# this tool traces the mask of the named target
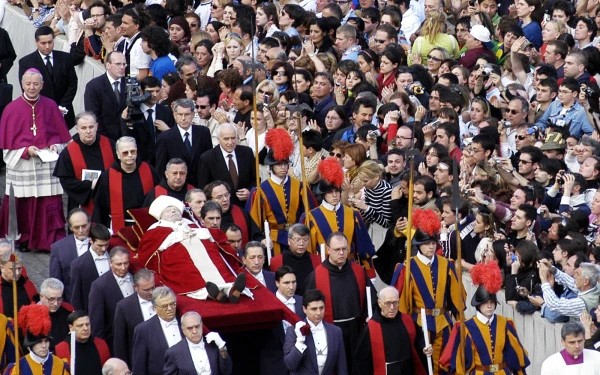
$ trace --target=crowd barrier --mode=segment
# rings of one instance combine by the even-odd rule
[[[540,374],[541,365],[545,358],[562,349],[560,336],[561,324],[553,324],[542,318],[539,312],[529,315],[522,315],[514,311],[511,306],[505,303],[504,291],[499,291],[498,296],[499,303],[497,313],[513,319],[520,338],[523,344],[528,351],[531,362],[531,366],[527,369],[527,373],[536,375]],[[11,6],[7,6],[0,26],[8,31],[17,55],[17,60],[8,75],[8,81],[14,85],[13,98],[21,94],[18,76],[18,59],[34,51],[35,47],[34,38],[35,29],[20,9]],[[83,97],[85,86],[89,80],[104,73],[104,67],[99,61],[86,57],[85,62],[75,68],[78,76],[78,91],[73,103],[76,114],[84,110]],[[469,273],[465,273],[463,277],[465,287],[468,295],[466,317],[472,317],[475,313],[475,309],[470,306],[470,300],[476,289],[472,284]],[[69,52],[65,36],[58,36],[55,40],[55,49]]]
[[[36,30],[20,8],[6,4],[4,17],[0,23],[0,27],[4,28],[9,34],[17,56],[16,60],[8,75],[8,82],[14,86],[13,91],[13,99],[18,97],[21,93],[20,82],[18,75],[18,60],[36,50],[35,39],[34,35]],[[78,78],[78,86],[77,93],[73,102],[74,109],[76,114],[84,111],[84,101],[83,97],[86,84],[93,78],[105,73],[105,69],[102,63],[91,58],[86,57],[83,63],[75,67]],[[55,38],[55,50],[69,52],[69,47],[65,36],[60,35]]]

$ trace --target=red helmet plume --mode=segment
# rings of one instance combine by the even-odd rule
[[[273,154],[273,158],[277,161],[284,161],[289,159],[292,154],[294,150],[294,145],[290,136],[284,129],[275,128],[268,131],[266,136],[265,143],[271,150]]]
[[[475,265],[471,271],[472,282],[476,285],[481,285],[491,294],[495,294],[501,289],[502,285],[502,275],[497,262],[491,262],[486,264],[484,263],[479,263]]]
[[[341,187],[344,180],[344,173],[339,163],[335,157],[329,157],[320,162],[318,167],[318,171],[321,176],[322,180],[324,180],[328,183],[333,185],[338,188]]]
[[[35,336],[46,336],[49,334],[51,327],[51,321],[48,308],[44,305],[36,304],[31,304],[22,307],[19,312],[18,320],[19,326]]]
[[[414,229],[420,230],[430,236],[432,236],[440,231],[441,226],[441,222],[439,217],[433,210],[429,209],[416,209],[413,213],[412,220],[412,224]]]

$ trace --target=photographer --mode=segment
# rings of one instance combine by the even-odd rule
[[[473,89],[473,93],[475,97],[480,97],[484,98],[488,101],[491,101],[493,97],[500,99],[500,91],[495,84],[493,79],[491,79],[491,75],[494,74],[501,76],[501,68],[497,65],[488,63],[484,66],[480,65],[475,65],[475,77],[476,81],[475,85]]]
[[[535,258],[539,250],[533,242],[527,241],[523,241],[513,250],[517,259],[511,263],[511,274],[507,276],[505,293],[506,301],[515,310],[522,314],[531,314],[538,309],[529,299],[529,295],[542,296],[542,291],[540,279],[537,271],[535,268]]]
[[[551,217],[558,217],[567,216],[572,212],[577,210],[582,211],[589,215],[591,211],[589,206],[585,203],[585,190],[588,184],[581,174],[573,174],[564,171],[560,171],[557,176],[556,181],[552,187],[548,190],[547,195],[546,206],[550,206],[550,202],[558,200],[559,194],[562,189],[562,196],[560,199],[558,214],[544,212],[544,217],[547,219]]]

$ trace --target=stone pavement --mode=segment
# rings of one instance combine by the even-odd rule
[[[28,276],[30,279],[36,286],[39,292],[41,283],[49,276],[49,267],[50,253],[45,251],[32,251],[27,253],[19,253],[23,260],[24,265],[27,270]],[[2,194],[2,198],[4,197],[5,187],[5,173],[3,170],[0,176],[0,191]]]

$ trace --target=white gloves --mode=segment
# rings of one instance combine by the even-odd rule
[[[304,343],[305,341],[305,336],[302,334],[301,329],[302,327],[306,325],[306,322],[302,321],[300,321],[295,324],[295,332],[297,337],[296,342],[299,343]]]
[[[218,348],[221,349],[226,345],[226,343],[220,336],[217,332],[211,332],[205,335],[205,336],[207,343],[210,343],[214,341]]]

